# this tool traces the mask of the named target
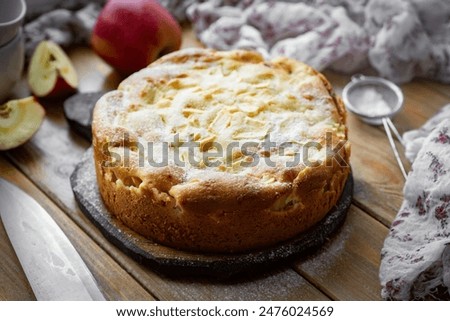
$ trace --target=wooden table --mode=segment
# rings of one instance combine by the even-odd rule
[[[243,278],[231,281],[219,281],[202,278],[170,278],[159,274],[137,263],[108,242],[78,208],[69,183],[69,175],[90,143],[70,130],[63,116],[62,102],[57,102],[45,103],[47,115],[43,125],[33,139],[21,147],[0,155],[0,176],[12,181],[33,196],[50,214],[65,232],[85,261],[100,285],[108,300],[380,300],[380,288],[378,276],[381,249],[391,223],[402,202],[402,189],[404,181],[382,129],[364,124],[352,115],[348,117],[349,134],[352,147],[351,163],[355,181],[354,200],[345,223],[336,235],[325,244],[321,250],[288,266],[283,266],[252,278]],[[418,127],[441,107],[450,101],[450,87],[430,81],[418,80],[402,86],[405,96],[405,108],[394,120],[400,132]],[[0,300],[35,300],[33,293],[0,222]],[[114,89],[118,84],[121,78],[88,48],[75,48],[69,52],[80,77],[79,92]],[[349,80],[349,76],[326,71],[326,75],[338,93]],[[199,46],[191,31],[187,28],[184,33],[184,47]],[[27,95],[25,82],[18,95]]]

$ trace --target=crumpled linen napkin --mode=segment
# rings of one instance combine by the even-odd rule
[[[446,119],[450,119],[450,104],[447,104],[435,115],[426,122],[423,126],[416,130],[412,130],[404,133],[403,138],[405,142],[405,155],[412,164],[417,155],[419,151],[422,147],[426,138],[436,127],[442,120]]]
[[[441,115],[447,115],[449,107],[447,106],[421,129],[405,134],[404,137],[410,145],[417,149],[418,143],[422,145],[415,158],[404,188],[404,199],[401,208],[392,224],[381,253],[380,279],[382,287],[382,299],[392,300],[450,299],[450,117]],[[437,119],[441,120],[438,124]]]
[[[330,68],[340,72],[352,73],[370,64],[381,76],[397,82],[407,82],[416,77],[425,77],[450,83],[450,62],[447,58],[450,54],[450,25],[447,21],[450,14],[450,0],[299,0],[295,1],[251,0],[213,0],[204,2],[200,1],[191,5],[186,13],[194,26],[198,37],[206,46],[221,50],[238,49],[250,49],[260,51],[266,58],[281,55],[304,61],[319,70]]]
[[[68,47],[72,45],[88,44],[95,23],[105,0],[71,0],[69,1],[61,1],[61,3],[55,2],[55,6],[37,8],[33,11],[28,13],[28,20],[24,26],[25,44],[25,55],[27,60],[30,59],[37,45],[44,40],[51,40],[64,47]]]

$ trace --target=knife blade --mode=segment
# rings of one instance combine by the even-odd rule
[[[9,238],[35,295],[37,300],[48,301],[80,301],[105,300],[96,283],[94,278],[82,259],[65,234],[47,212],[30,196],[12,183],[0,178],[0,216]]]

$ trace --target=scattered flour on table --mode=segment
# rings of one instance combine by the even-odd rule
[[[347,216],[346,220],[341,228],[337,230],[335,234],[316,252],[309,256],[306,260],[302,261],[300,266],[304,271],[309,272],[313,271],[314,274],[319,275],[323,275],[328,274],[335,270],[336,262],[341,258],[352,232],[351,227],[346,222],[348,218]]]

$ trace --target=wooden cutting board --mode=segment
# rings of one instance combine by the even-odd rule
[[[97,186],[94,165],[92,148],[89,148],[71,175],[71,185],[77,202],[83,213],[96,225],[106,238],[124,252],[137,261],[163,273],[171,275],[194,275],[211,276],[221,278],[227,278],[250,272],[262,271],[275,266],[280,266],[309,253],[322,245],[341,225],[345,219],[347,211],[351,204],[353,189],[353,179],[351,174],[347,181],[342,194],[336,206],[328,213],[326,217],[313,228],[286,242],[261,250],[236,254],[202,254],[178,250],[151,241],[134,232],[110,214],[102,202]]]

